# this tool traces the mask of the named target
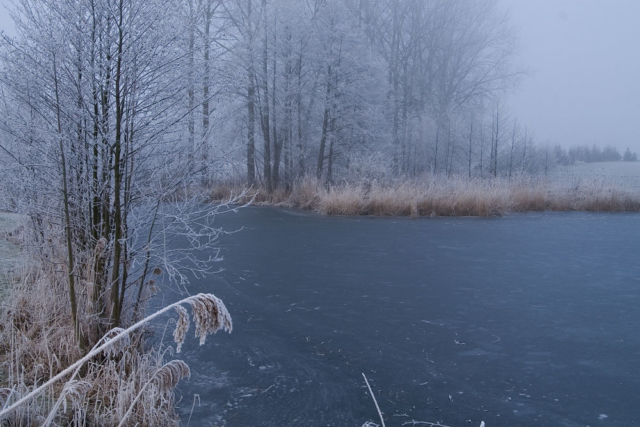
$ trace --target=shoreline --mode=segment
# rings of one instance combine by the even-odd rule
[[[279,189],[269,194],[263,189],[248,189],[239,184],[221,184],[210,190],[209,202],[228,202],[240,194],[244,194],[239,203],[250,202],[254,205],[280,207],[306,211],[312,211],[322,215],[331,216],[412,217],[498,217],[514,213],[535,212],[640,212],[640,191],[614,182],[608,182],[600,177],[586,178],[564,182],[547,178],[522,178],[466,179],[454,177],[417,181],[405,181],[388,184],[379,184],[375,182],[347,183],[333,186],[328,188],[314,180],[309,179],[298,181],[289,192]]]

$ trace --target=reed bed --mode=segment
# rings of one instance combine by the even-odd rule
[[[0,358],[3,374],[3,384],[0,390],[0,410],[31,392],[47,380],[53,377],[82,357],[74,333],[67,296],[68,291],[61,281],[50,281],[52,271],[45,272],[41,269],[30,268],[24,271],[21,279],[12,286],[3,308],[0,323]],[[36,399],[22,405],[2,418],[3,425],[27,426],[44,425],[60,394],[65,390],[66,397],[60,414],[56,414],[53,425],[117,425],[135,397],[137,391],[163,365],[159,354],[145,353],[139,344],[135,343],[110,357],[101,357],[86,365],[81,377],[66,385],[64,381],[53,385]],[[153,401],[142,401],[134,419],[142,425],[178,425],[178,420],[174,412],[173,391],[155,389]]]
[[[176,405],[175,387],[181,379],[189,376],[189,367],[180,360],[165,361],[165,357],[172,354],[172,347],[149,348],[145,343],[143,326],[160,313],[155,313],[125,330],[119,329],[113,330],[99,341],[88,354],[82,354],[75,338],[64,280],[53,280],[60,273],[45,265],[32,263],[29,267],[22,270],[21,278],[12,286],[3,302],[0,316],[0,425],[13,426],[59,425],[74,426],[179,426],[180,421],[175,411]],[[162,310],[179,310],[174,335],[178,350],[185,338],[190,319],[182,305],[192,305],[196,334],[202,342],[207,335],[221,329],[231,330],[231,319],[223,303],[213,296],[201,294],[176,303]]]
[[[435,177],[384,183],[366,181],[353,183],[345,182],[327,186],[314,179],[307,178],[296,182],[289,193],[282,190],[269,194],[260,189],[251,189],[248,195],[255,198],[255,203],[261,205],[271,205],[310,210],[326,215],[367,216],[406,216],[410,217],[439,216],[467,216],[494,217],[516,212],[549,211],[632,212],[640,212],[640,191],[615,180],[606,180],[601,177],[575,179],[565,181],[524,176],[512,178],[478,179],[468,179],[464,177]],[[223,191],[216,189],[212,194],[211,200],[224,200],[242,191],[242,186],[228,187]]]

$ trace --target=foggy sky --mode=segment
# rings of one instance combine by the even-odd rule
[[[500,0],[502,6],[511,11],[512,24],[517,27],[520,38],[520,51],[519,62],[530,70],[529,76],[523,78],[516,93],[508,96],[508,102],[519,123],[527,126],[535,133],[537,141],[566,146],[585,143],[602,145],[611,144],[623,150],[628,146],[640,153],[640,24],[640,0]],[[10,34],[14,29],[5,10],[0,7],[0,28]],[[6,4],[8,0],[0,0],[0,4]]]
[[[14,35],[15,32],[12,20],[11,20],[5,7],[11,3],[7,0],[0,0],[0,30],[1,30],[10,35]]]
[[[536,134],[538,142],[558,143],[565,146],[585,143],[602,145],[611,144],[623,150],[628,146],[640,152],[640,0],[500,0],[512,13],[512,23],[519,28],[521,50],[520,61],[531,69],[532,75],[523,79],[516,94],[509,98],[512,110],[520,122],[529,126]]]

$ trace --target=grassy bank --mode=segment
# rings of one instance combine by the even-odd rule
[[[181,379],[189,376],[189,367],[180,360],[165,361],[174,352],[170,347],[150,348],[145,340],[147,335],[143,325],[162,312],[177,310],[179,316],[173,336],[179,348],[184,340],[191,318],[195,324],[196,336],[203,337],[220,329],[231,330],[231,319],[223,303],[211,295],[200,294],[178,302],[140,321],[126,329],[114,329],[98,340],[92,348],[82,350],[78,344],[72,319],[65,271],[60,269],[60,264],[48,260],[29,257],[29,261],[15,269],[2,298],[0,308],[0,425],[13,426],[67,425],[72,426],[177,426],[182,424],[176,412],[176,386]],[[90,294],[91,284],[84,282],[76,290],[79,306],[91,306]],[[79,321],[84,331],[102,321],[97,315],[86,315]],[[182,305],[192,306],[192,318]],[[21,233],[13,238],[30,241]]]
[[[640,212],[640,191],[619,182],[598,177],[579,178],[564,180],[528,177],[487,179],[469,179],[461,177],[430,177],[419,180],[400,181],[384,184],[375,182],[341,183],[327,187],[312,179],[299,180],[289,192],[280,189],[270,194],[258,189],[248,191],[247,198],[254,197],[254,203],[310,210],[327,215],[339,215],[356,216],[360,215],[421,217],[426,216],[478,216],[485,217],[498,216],[517,212],[546,211],[635,212]],[[217,185],[211,193],[211,200],[226,200],[244,190],[240,183]]]
[[[134,415],[123,425],[180,425],[174,410],[173,386],[155,381],[136,403],[135,398],[144,385],[152,380],[163,364],[162,354],[146,350],[142,344],[142,334],[131,335],[131,345],[118,347],[86,364],[73,379],[70,375],[41,393],[38,397],[26,403],[0,419],[6,425],[44,425],[48,415],[53,413],[54,425],[83,425],[116,426],[130,407],[134,406]],[[0,316],[0,361],[2,368],[2,383],[0,390],[0,409],[30,393],[43,383],[61,372],[83,356],[75,339],[67,295],[66,282],[53,279],[57,273],[40,264],[21,271],[19,279],[10,287],[5,298]],[[56,411],[56,403],[63,393],[59,406]]]

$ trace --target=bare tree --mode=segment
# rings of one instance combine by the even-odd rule
[[[24,1],[17,4],[17,39],[5,38],[0,58],[4,69],[1,77],[5,114],[0,124],[12,141],[3,146],[16,160],[16,180],[21,192],[18,208],[31,217],[40,245],[40,254],[50,262],[63,265],[47,242],[62,238],[66,245],[64,266],[68,279],[72,314],[77,325],[79,343],[84,347],[95,341],[105,329],[131,320],[145,295],[153,267],[159,267],[179,284],[187,280],[184,269],[200,274],[214,267],[185,248],[157,250],[179,235],[188,236],[192,248],[212,246],[219,231],[210,224],[217,206],[200,204],[207,195],[194,190],[198,186],[189,172],[191,162],[179,154],[192,146],[181,139],[184,119],[189,116],[192,85],[188,77],[193,68],[183,66],[182,27],[173,21],[180,11],[160,2],[84,0],[70,3]],[[91,311],[84,311],[77,302],[79,298],[92,300]],[[78,289],[76,283],[92,283],[91,289]],[[87,324],[87,318],[103,319],[98,323]],[[64,236],[52,236],[61,225]],[[187,119],[188,135],[192,124]]]

